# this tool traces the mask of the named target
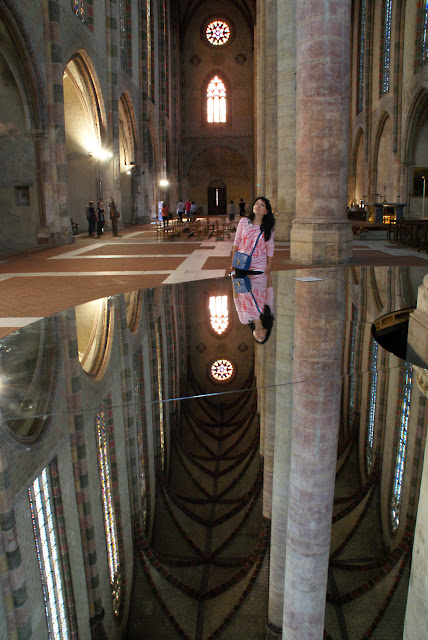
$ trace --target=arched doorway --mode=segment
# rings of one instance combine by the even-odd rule
[[[69,190],[70,214],[73,220],[78,223],[81,229],[85,229],[87,225],[86,214],[86,206],[91,199],[96,205],[99,199],[107,200],[109,195],[105,187],[106,166],[111,160],[112,153],[107,149],[105,142],[105,113],[97,82],[94,73],[90,71],[86,59],[80,54],[76,54],[67,64],[63,78],[64,98],[65,131]]]
[[[136,216],[136,168],[139,164],[137,156],[137,138],[135,128],[135,114],[129,97],[122,93],[119,103],[119,142],[120,164],[121,207],[121,212],[123,223],[128,225]]]
[[[208,186],[207,191],[208,215],[225,215],[227,207],[226,204],[227,203],[226,186],[221,180],[213,180]]]

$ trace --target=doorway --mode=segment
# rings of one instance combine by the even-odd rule
[[[226,185],[220,181],[216,181],[209,184],[207,191],[208,209],[208,215],[226,215],[226,205],[227,201],[226,194]]]

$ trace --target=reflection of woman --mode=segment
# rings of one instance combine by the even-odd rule
[[[248,217],[244,217],[240,219],[234,241],[232,260],[236,251],[250,255],[255,245],[251,260],[250,271],[266,272],[270,271],[274,250],[273,226],[275,222],[269,200],[264,197],[258,197],[254,203],[252,212]],[[256,243],[261,231],[262,233],[256,245]]]
[[[273,312],[274,294],[270,274],[262,274],[246,276],[246,280],[251,284],[247,287],[248,291],[241,293],[236,293],[235,288],[233,291],[235,306],[240,322],[249,326],[256,342],[263,344],[268,341],[273,325],[274,319]]]

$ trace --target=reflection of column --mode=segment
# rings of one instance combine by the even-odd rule
[[[288,312],[294,307],[294,281],[287,276],[287,272],[279,272],[276,293],[276,324],[275,411],[274,459],[272,489],[272,515],[270,557],[269,596],[267,634],[267,640],[281,639],[282,629],[284,590],[285,554],[287,524],[290,459],[293,391],[291,382],[293,370],[293,350],[294,316]]]
[[[32,635],[31,630],[31,620],[28,605],[26,584],[19,544],[13,505],[13,497],[11,493],[6,447],[4,436],[2,434],[0,444],[0,580],[4,612],[7,623],[7,637],[12,638],[28,638]]]
[[[107,129],[108,141],[108,150],[114,155],[105,166],[103,178],[108,177],[103,186],[103,195],[106,201],[112,196],[120,212],[121,208],[120,173],[119,138],[119,95],[118,78],[120,54],[119,21],[118,3],[111,0],[106,0],[106,40],[107,82],[108,91],[107,104],[107,109],[108,125]],[[119,225],[122,226],[123,222],[122,217],[119,221]]]
[[[418,287],[417,308],[410,314],[409,318],[408,333],[407,358],[411,361],[423,367],[428,363],[428,274],[423,278],[423,284]]]
[[[296,186],[296,217],[292,224],[291,237],[291,260],[296,263],[309,264],[343,263],[350,259],[352,248],[352,231],[347,215],[349,124],[351,0],[323,0],[297,0],[296,17],[297,47],[297,68],[296,85],[297,89]]]
[[[272,209],[277,210],[277,190],[278,186],[277,173],[278,135],[277,134],[277,94],[278,90],[277,73],[277,0],[264,0],[265,14],[265,31],[267,35],[265,39],[265,65],[263,69],[263,73],[265,77],[265,109],[266,129],[264,143],[266,150],[266,195],[271,199]]]
[[[256,36],[257,44],[256,48],[257,88],[257,129],[256,142],[257,146],[256,153],[256,176],[257,192],[266,193],[266,151],[265,134],[266,130],[265,111],[266,92],[265,87],[265,42],[266,38],[265,23],[265,1],[261,0],[257,5],[257,17]]]
[[[326,269],[320,273],[309,274],[307,270],[295,273],[301,276],[332,277],[319,282],[297,282],[295,292],[294,370],[293,377],[293,416],[284,597],[283,638],[301,640],[318,640],[323,637],[325,605],[335,478],[342,380],[341,374],[344,327],[345,297],[345,274]]]

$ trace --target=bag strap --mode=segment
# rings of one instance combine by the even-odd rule
[[[250,292],[252,296],[258,310],[261,316],[262,312],[261,309],[259,307],[257,302],[255,298],[252,289]]]
[[[263,232],[261,231],[259,235],[251,252],[250,257],[252,256],[254,251],[261,236]]]

